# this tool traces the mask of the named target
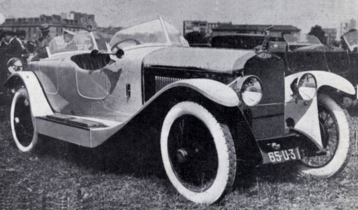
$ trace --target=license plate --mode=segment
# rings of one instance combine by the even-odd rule
[[[301,159],[300,155],[299,150],[298,148],[294,148],[292,149],[282,150],[270,152],[266,153],[262,152],[264,160],[264,163],[279,163],[288,161],[297,160]]]

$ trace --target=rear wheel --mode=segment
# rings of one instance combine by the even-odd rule
[[[193,102],[182,102],[175,105],[168,113],[164,121],[161,134],[161,152],[165,170],[171,182],[178,192],[188,199],[196,203],[206,203],[210,204],[218,201],[231,191],[234,182],[236,171],[236,154],[231,134],[227,126],[218,122],[216,118],[206,109],[202,106]]]
[[[18,149],[22,152],[32,152],[35,148],[38,142],[38,136],[35,125],[33,115],[32,117],[30,101],[27,90],[24,88],[20,88],[15,94],[12,101],[10,113],[10,121],[13,138]]]
[[[325,155],[309,156],[305,156],[302,160],[302,164],[300,169],[303,173],[312,175],[321,178],[327,178],[335,175],[341,171],[345,167],[349,160],[351,150],[350,143],[350,137],[349,118],[348,113],[344,110],[331,98],[327,95],[321,93],[318,97],[318,111],[322,143],[327,152]]]

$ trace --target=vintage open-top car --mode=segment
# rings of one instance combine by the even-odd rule
[[[353,86],[345,79],[332,73],[313,71],[301,72],[284,77],[285,64],[278,56],[265,52],[256,53],[251,50],[235,50],[204,48],[190,48],[186,41],[176,29],[161,18],[154,20],[121,30],[114,35],[109,44],[97,39],[93,34],[85,31],[76,34],[71,41],[64,41],[62,37],[55,38],[48,48],[48,58],[29,63],[29,70],[15,73],[10,76],[5,84],[14,94],[10,114],[11,127],[14,141],[21,152],[30,152],[35,150],[42,135],[92,148],[100,145],[122,129],[135,118],[140,118],[145,122],[151,120],[157,122],[152,125],[160,134],[160,139],[152,139],[160,142],[160,149],[164,168],[169,179],[178,192],[195,203],[215,203],[229,193],[232,188],[239,164],[248,163],[256,165],[281,163],[289,161],[296,162],[299,170],[304,173],[324,178],[333,176],[343,169],[349,159],[350,149],[350,131],[346,113],[330,96],[331,90],[353,95],[355,91]],[[146,127],[139,127],[140,132],[145,133]]]

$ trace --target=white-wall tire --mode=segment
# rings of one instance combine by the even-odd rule
[[[22,152],[33,152],[38,142],[38,134],[36,130],[36,126],[34,122],[34,118],[31,113],[31,106],[27,90],[24,88],[20,88],[15,94],[12,101],[10,113],[10,122],[13,138],[18,149]]]
[[[231,191],[235,179],[236,171],[236,156],[235,149],[231,134],[227,126],[218,122],[218,121],[209,111],[199,104],[192,102],[180,102],[171,108],[164,120],[161,133],[161,151],[164,168],[169,179],[179,193],[188,199],[196,203],[201,203],[212,204],[222,199],[225,195]]]
[[[311,158],[305,159],[302,160],[302,164],[300,164],[299,169],[302,173],[311,175],[318,178],[328,178],[333,176],[340,172],[347,164],[349,160],[351,152],[351,148],[349,120],[350,118],[347,112],[340,107],[334,100],[327,95],[323,94],[319,94],[318,97],[319,119],[320,117],[322,139],[324,144],[324,148],[327,150],[327,154],[323,156],[315,156]],[[329,129],[322,129],[326,127],[329,127]],[[325,142],[325,138],[327,138],[326,144]],[[323,163],[319,163],[320,160]]]

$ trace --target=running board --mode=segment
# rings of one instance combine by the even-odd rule
[[[50,115],[38,117],[35,118],[37,131],[40,134],[61,140],[76,144],[83,146],[92,148],[97,146],[101,144],[109,138],[119,130],[124,125],[120,122],[91,118],[80,117],[76,116],[59,114],[53,114],[55,115]]]

